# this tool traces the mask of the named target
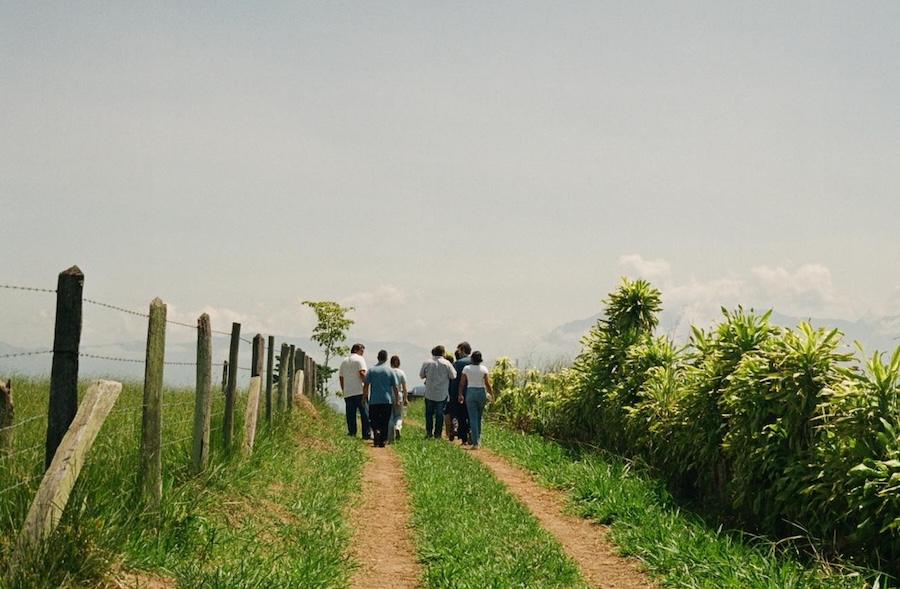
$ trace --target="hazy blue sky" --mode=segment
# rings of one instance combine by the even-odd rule
[[[85,297],[140,311],[157,295],[169,304],[169,318],[194,323],[201,312],[210,312],[216,330],[241,320],[246,332],[308,335],[315,319],[300,300],[332,300],[355,307],[351,338],[453,345],[466,338],[489,357],[526,354],[545,333],[563,323],[593,315],[623,275],[645,277],[662,290],[666,308],[704,326],[722,306],[773,307],[786,314],[849,319],[900,314],[900,2],[868,2],[428,2],[0,2],[0,283],[55,288],[57,273],[76,263],[86,274]],[[0,339],[19,346],[52,342],[52,298],[0,290]],[[123,339],[146,331],[146,323],[113,314],[110,325],[85,324],[85,337]]]

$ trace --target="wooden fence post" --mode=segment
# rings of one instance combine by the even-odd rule
[[[148,508],[155,512],[160,509],[162,490],[161,456],[162,436],[162,399],[166,322],[167,307],[160,298],[155,298],[150,305],[147,340],[144,384],[140,471],[139,476],[141,492]]]
[[[296,350],[296,358],[295,363],[296,371],[298,374],[297,382],[296,386],[298,394],[307,395],[308,393],[305,387],[305,378],[306,374],[305,369],[305,362],[306,354],[299,346]]]
[[[210,431],[211,407],[211,386],[212,364],[211,337],[211,327],[209,315],[204,313],[198,318],[197,343],[196,389],[193,432],[193,443],[191,465],[192,472],[196,474],[205,469],[208,463]]]
[[[229,360],[229,369],[227,386],[225,392],[225,410],[223,426],[224,436],[224,443],[226,450],[231,450],[233,443],[233,436],[235,404],[236,397],[238,356],[240,340],[240,335],[241,325],[238,323],[233,323],[231,336]]]
[[[295,346],[291,344],[289,351],[289,368],[288,393],[286,399],[288,412],[292,409],[295,386],[295,374],[296,370],[295,361]]]
[[[306,356],[305,369],[305,373],[304,378],[306,382],[306,390],[308,390],[314,394],[319,394],[315,389],[315,376],[314,372],[315,362],[311,356]]]
[[[285,388],[289,378],[288,369],[288,359],[289,347],[287,343],[283,343],[281,347],[279,374],[277,402],[277,406],[280,411],[285,407]]]
[[[51,375],[47,431],[45,445],[45,468],[49,467],[57,448],[76,414],[78,404],[77,395],[80,339],[82,326],[82,312],[84,275],[77,266],[73,266],[58,275],[56,314]]]
[[[261,377],[264,348],[264,344],[262,335],[258,334],[253,338],[253,350],[252,354],[253,358],[250,383],[247,400],[247,406],[245,416],[245,435],[243,445],[244,454],[249,455],[252,451],[255,440],[257,426],[259,405],[262,377]]]
[[[14,409],[12,395],[12,388],[11,379],[4,382],[0,382],[0,454],[6,454],[11,452],[14,439],[14,431],[12,428],[14,421]]]
[[[273,387],[274,365],[274,336],[269,336],[268,339],[267,364],[266,396],[265,415],[266,423],[270,426],[272,422],[272,397]]]
[[[23,527],[19,535],[12,561],[19,563],[28,550],[38,546],[42,540],[48,537],[58,523],[84,463],[84,457],[91,447],[99,430],[121,392],[122,383],[98,380],[92,382],[81,406],[61,442],[32,502]]]

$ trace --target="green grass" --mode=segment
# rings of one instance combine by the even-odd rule
[[[411,497],[414,540],[419,557],[424,566],[423,579],[425,588],[506,588],[517,587],[540,588],[587,587],[573,561],[566,556],[559,542],[543,529],[529,511],[511,495],[483,464],[458,445],[442,440],[424,439],[424,430],[406,423],[402,440],[393,446],[401,460]],[[422,423],[421,401],[410,406],[410,418]]]
[[[271,429],[261,424],[251,458],[224,455],[221,430],[212,433],[210,466],[196,477],[188,472],[194,393],[187,391],[166,391],[164,397],[163,499],[161,513],[147,513],[135,493],[142,388],[128,383],[92,449],[59,527],[46,544],[14,568],[9,563],[15,540],[39,480],[3,493],[0,499],[0,588],[98,587],[111,577],[128,570],[152,572],[177,581],[179,587],[344,587],[355,564],[349,561],[346,548],[352,532],[345,521],[347,497],[359,489],[360,467],[365,458],[362,447],[343,433],[343,417],[323,408],[317,418],[298,411],[278,419]],[[43,472],[43,437],[47,419],[36,418],[17,430],[16,452],[0,472],[0,492],[28,473]],[[46,383],[15,381],[17,423],[46,412]],[[213,422],[221,415],[221,394],[214,395]],[[38,440],[40,451],[21,451]],[[240,419],[236,417],[235,432],[241,431]]]
[[[47,381],[14,380],[16,409],[15,444],[11,454],[0,455],[0,588],[9,589],[64,587],[101,587],[120,571],[145,571],[168,577],[184,588],[344,587],[356,565],[347,555],[351,534],[346,518],[349,498],[360,489],[360,468],[365,459],[364,446],[345,435],[343,416],[323,408],[315,418],[298,411],[260,429],[252,457],[245,459],[222,452],[222,431],[214,430],[209,468],[197,476],[189,473],[192,392],[166,390],[164,400],[163,509],[157,514],[145,513],[135,492],[142,388],[129,382],[95,443],[57,532],[14,570],[9,563],[15,540],[43,471],[43,442],[46,429]],[[638,556],[666,587],[798,587],[855,588],[875,585],[872,573],[798,561],[788,545],[780,546],[711,528],[673,502],[658,483],[647,480],[625,463],[606,460],[596,453],[571,451],[551,442],[486,424],[483,443],[570,496],[571,511],[611,525],[610,536],[623,554]],[[480,463],[457,444],[424,439],[424,432],[407,422],[402,441],[392,447],[401,459],[411,496],[413,531],[425,587],[582,587],[586,585],[559,545]],[[422,402],[410,406],[410,419],[422,422]],[[222,399],[217,393],[212,414],[220,422]],[[240,442],[241,415],[235,419],[236,440]]]
[[[803,563],[792,554],[789,545],[779,546],[743,535],[710,528],[698,517],[680,509],[658,483],[640,476],[624,462],[608,459],[594,452],[567,449],[537,436],[521,434],[493,424],[486,424],[485,444],[521,467],[537,475],[542,484],[566,491],[572,512],[610,526],[609,538],[616,544],[621,554],[639,557],[665,587],[680,588],[838,588],[886,587],[886,580],[869,571],[838,569],[821,562]]]

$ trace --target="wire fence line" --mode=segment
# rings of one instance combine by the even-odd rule
[[[49,388],[42,382],[26,379],[17,386],[25,388],[24,402],[13,414],[12,398],[4,386],[0,430],[0,502],[19,506],[20,516],[29,510],[21,507],[34,496],[46,470],[54,468],[50,461],[64,434],[75,416],[66,416],[60,432],[60,408],[68,412],[70,405],[78,406],[77,382],[80,358],[145,366],[143,387],[136,381],[116,385],[119,389],[104,388],[114,383],[93,383],[89,389],[104,395],[115,394],[124,404],[107,408],[94,427],[101,433],[97,440],[97,467],[85,470],[97,477],[103,463],[135,464],[139,480],[149,476],[161,480],[161,469],[147,468],[146,460],[163,460],[168,468],[202,470],[211,453],[251,452],[259,421],[272,427],[274,412],[291,411],[293,394],[315,390],[316,362],[298,347],[281,344],[279,355],[271,335],[267,341],[258,335],[251,340],[239,335],[240,323],[234,323],[232,332],[211,330],[207,314],[200,317],[195,325],[165,318],[165,304],[155,298],[147,313],[81,296],[84,276],[75,266],[60,274],[59,288],[52,289],[0,284],[0,289],[57,295],[57,318],[52,349],[10,352],[0,355],[4,359],[53,354],[53,366]],[[80,350],[82,303],[148,320],[146,357],[140,359]],[[223,371],[222,387],[214,395],[212,374],[198,375],[195,391],[164,389],[162,365],[211,368],[211,333],[231,337],[231,349]],[[197,330],[197,362],[165,361],[165,331],[168,324]],[[238,370],[266,378],[265,400],[256,382],[240,396],[236,388]],[[148,503],[158,503],[162,482],[138,490]],[[238,365],[242,344],[253,345],[253,368]],[[50,403],[34,403],[34,399],[43,395]],[[266,352],[269,364],[262,368]],[[252,415],[254,422],[243,422]],[[257,406],[249,407],[251,398]],[[238,426],[238,440],[233,434]]]
[[[83,297],[82,301],[99,307],[134,316],[149,319],[149,313],[128,309],[118,305]],[[115,362],[145,364],[144,359],[94,354],[79,352],[79,357]],[[0,284],[0,289],[57,294],[57,289],[5,284]],[[53,354],[54,350],[48,349],[0,354],[0,359],[6,359]],[[175,320],[167,319],[164,323],[196,330],[198,326]],[[196,362],[172,361],[165,361],[165,366],[183,366],[187,367],[196,366]],[[233,333],[214,329],[210,333],[226,336],[231,336]],[[253,370],[250,366],[239,366],[235,369],[246,372]],[[253,344],[252,340],[239,336],[239,341],[249,345]],[[264,341],[263,352],[268,354],[269,348]]]
[[[149,314],[145,312],[128,309],[121,306],[92,299],[86,298],[82,298],[83,302],[91,304],[100,307],[130,315],[145,318],[149,318]],[[16,290],[30,292],[39,292],[44,293],[57,294],[57,290],[45,288],[2,284],[0,289]],[[189,328],[190,329],[196,329],[197,325],[170,319],[166,319],[166,324]],[[232,336],[231,332],[212,329],[211,333],[219,335]],[[252,341],[240,336],[239,340],[252,345]]]

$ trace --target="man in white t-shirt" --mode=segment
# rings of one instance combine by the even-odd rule
[[[354,437],[357,433],[357,426],[356,413],[359,412],[362,429],[362,439],[371,439],[371,427],[369,419],[367,406],[363,394],[363,385],[367,369],[363,355],[365,347],[362,343],[356,343],[351,348],[350,354],[342,363],[339,370],[339,380],[341,389],[345,402],[345,410],[348,434]]]

